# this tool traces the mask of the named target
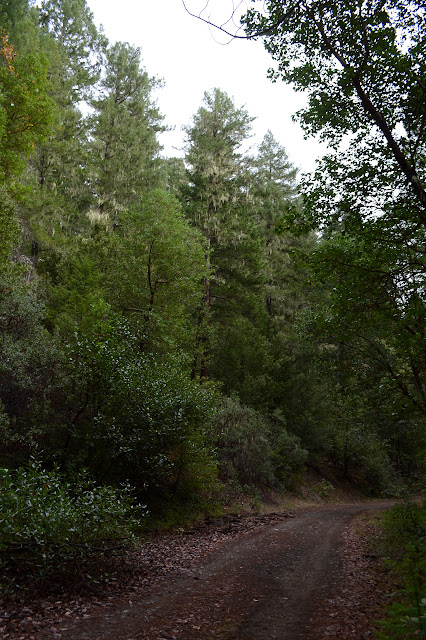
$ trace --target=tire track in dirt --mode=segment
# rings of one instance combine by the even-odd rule
[[[306,628],[315,616],[315,611],[328,598],[339,591],[341,534],[348,522],[362,511],[391,507],[390,501],[366,504],[342,505],[298,512],[296,516],[272,525],[265,525],[227,542],[196,563],[184,577],[175,577],[129,599],[121,598],[107,611],[84,620],[65,631],[59,631],[52,637],[64,640],[264,640],[268,639],[297,640],[306,637]]]

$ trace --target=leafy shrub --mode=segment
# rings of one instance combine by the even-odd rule
[[[33,459],[28,467],[15,470],[0,469],[0,557],[3,588],[10,591],[22,587],[30,580],[45,581],[52,573],[67,574],[71,571],[79,570],[81,561],[91,556],[98,556],[108,549],[112,541],[130,539],[143,514],[143,508],[134,504],[128,485],[120,489],[94,485],[83,472],[73,481],[65,480],[56,470],[46,471]]]
[[[298,438],[288,433],[278,415],[272,420],[252,408],[241,404],[236,396],[222,399],[213,421],[213,429],[217,450],[221,478],[226,482],[233,482],[242,486],[246,485],[251,486],[255,485],[272,486],[279,482],[287,486],[291,483],[292,475],[302,470],[307,454],[300,446]]]
[[[24,285],[20,276],[15,274],[0,278],[0,346],[1,350],[0,367],[0,439],[2,443],[2,449],[0,453],[0,464],[15,466],[28,460],[30,454],[34,452],[38,443],[42,442],[45,447],[47,441],[57,438],[53,433],[62,417],[63,396],[60,391],[63,380],[63,355],[57,340],[47,332],[43,325],[45,309],[37,298],[35,288],[31,285]],[[57,401],[54,411],[52,407],[58,394],[62,401]]]
[[[274,482],[274,474],[271,460],[272,456],[272,449],[269,441],[270,431],[270,425],[263,415],[251,408],[241,404],[237,397],[223,398],[215,415],[213,430],[219,462],[220,476],[225,482],[234,481],[241,486],[257,484],[270,485]]]
[[[404,640],[415,637],[426,637],[426,500],[421,506],[410,502],[398,505],[387,513],[384,518],[384,534],[383,545],[387,563],[392,569],[399,584],[398,592],[394,594],[395,601],[389,606],[387,619],[381,623],[382,630],[378,634],[379,640]]]
[[[273,447],[272,460],[275,475],[281,484],[288,488],[293,488],[299,480],[305,468],[305,464],[308,458],[308,451],[301,446],[300,439],[295,435],[288,432],[285,427],[285,418],[280,410],[276,410],[273,415],[272,420],[271,442]]]
[[[203,430],[214,401],[214,394],[208,385],[202,385],[190,378],[178,358],[161,359],[154,355],[141,353],[135,336],[131,333],[125,320],[111,314],[93,333],[84,335],[77,334],[69,352],[74,384],[73,394],[75,407],[75,418],[69,446],[78,465],[87,467],[99,480],[116,482],[129,481],[145,499],[168,498],[186,484],[195,471],[200,474],[210,455]],[[212,469],[203,477],[207,481]]]
[[[332,484],[327,479],[323,479],[317,483],[313,488],[314,493],[316,493],[321,499],[326,501],[330,499],[330,495],[334,488]]]

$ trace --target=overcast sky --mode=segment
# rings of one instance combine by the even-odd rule
[[[286,149],[292,162],[302,170],[308,171],[314,168],[315,158],[324,153],[325,147],[311,140],[305,141],[301,129],[291,120],[291,115],[304,104],[304,97],[282,83],[273,83],[265,77],[272,61],[260,42],[250,42],[243,40],[231,41],[187,13],[181,0],[87,0],[97,25],[102,24],[106,35],[110,41],[124,41],[141,48],[143,63],[148,73],[164,79],[166,85],[156,93],[158,104],[165,117],[166,124],[175,128],[173,132],[162,134],[161,140],[165,155],[182,155],[183,135],[181,130],[182,126],[190,123],[192,117],[201,105],[204,92],[216,87],[225,91],[232,97],[237,107],[245,106],[250,115],[257,118],[253,124],[253,144],[259,144],[268,128]],[[210,5],[203,15],[215,22],[224,22],[232,13],[233,0],[210,0]],[[186,0],[186,6],[193,12],[198,14],[208,0]],[[247,3],[243,0],[241,11]]]

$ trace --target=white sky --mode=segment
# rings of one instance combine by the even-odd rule
[[[273,64],[260,41],[254,42],[235,40],[226,45],[218,44],[230,40],[191,16],[186,12],[181,0],[87,0],[97,25],[102,24],[106,35],[111,42],[124,41],[141,48],[143,63],[149,75],[163,78],[166,84],[156,95],[158,105],[167,125],[175,128],[173,132],[165,133],[160,138],[166,156],[182,155],[183,138],[181,127],[190,123],[192,117],[201,105],[204,92],[216,87],[227,92],[234,100],[236,107],[245,106],[250,115],[255,117],[252,144],[259,144],[268,128],[286,149],[291,161],[302,170],[307,171],[314,169],[315,158],[325,153],[325,146],[311,140],[305,141],[300,127],[291,120],[291,115],[304,104],[304,97],[280,82],[274,84],[266,78],[267,69]],[[233,0],[210,0],[210,8],[203,15],[215,22],[225,21],[231,15]],[[207,0],[186,0],[187,8],[197,14],[206,5]]]

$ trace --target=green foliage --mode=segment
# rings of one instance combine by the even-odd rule
[[[254,158],[242,152],[254,120],[221,89],[210,90],[187,129],[187,158],[162,160],[157,134],[165,129],[152,94],[162,84],[142,67],[140,50],[126,43],[109,44],[96,26],[85,0],[44,0],[38,4],[17,0],[0,7],[0,16],[11,35],[2,34],[0,57],[0,319],[0,465],[17,468],[38,451],[46,463],[76,474],[84,467],[101,483],[131,482],[141,499],[179,516],[182,504],[195,510],[210,502],[218,487],[218,473],[229,484],[259,492],[261,487],[294,487],[307,462],[332,462],[336,470],[371,491],[394,481],[393,470],[420,483],[424,437],[424,254],[422,182],[424,175],[424,31],[419,3],[375,2],[355,8],[346,2],[267,0],[263,17],[249,10],[247,29],[266,28],[266,45],[278,63],[278,74],[310,93],[310,105],[299,115],[307,131],[331,137],[332,146],[349,131],[353,136],[351,151],[325,158],[316,175],[303,179],[304,206],[285,150],[268,131]],[[56,500],[64,505],[71,480]],[[228,397],[219,400],[211,377]],[[85,490],[77,478],[73,500]],[[384,118],[378,122],[370,103]],[[397,34],[408,37],[401,48]]]
[[[29,4],[28,0],[14,0],[14,2],[4,2],[0,8],[0,24],[7,33],[11,32],[21,20],[25,17],[29,10]]]
[[[409,502],[399,505],[391,510],[385,515],[383,523],[385,536],[382,543],[387,563],[391,568],[399,584],[398,592],[393,595],[394,602],[388,608],[388,617],[380,623],[382,630],[378,632],[377,637],[381,640],[406,639],[416,637],[426,637],[426,504],[423,500],[422,505]]]
[[[250,407],[242,405],[237,397],[222,399],[213,419],[212,436],[216,444],[219,463],[220,476],[226,483],[240,487],[254,486],[269,487],[276,485],[277,481],[285,486],[291,486],[295,475],[303,470],[307,452],[300,447],[299,440],[286,432],[281,416],[277,414],[274,420],[270,420],[262,414]]]
[[[35,53],[20,55],[9,42],[7,34],[3,30],[0,34],[0,232],[2,240],[0,250],[0,265],[3,271],[8,269],[8,261],[19,242],[19,224],[17,214],[17,205],[23,201],[23,192],[17,180],[24,170],[29,156],[32,152],[35,144],[46,138],[51,128],[53,113],[53,104],[47,94],[46,59],[42,56]]]
[[[92,329],[93,325],[103,317],[107,316],[111,307],[104,301],[105,293],[102,287],[102,274],[95,259],[88,254],[82,246],[75,254],[70,256],[66,262],[62,261],[56,264],[55,284],[49,288],[49,320],[60,334],[67,337],[77,330],[81,332]]]
[[[90,213],[91,218],[109,219],[111,224],[119,222],[118,216],[122,211],[139,202],[143,192],[163,184],[159,154],[160,146],[156,137],[157,133],[164,130],[162,118],[152,98],[152,93],[161,83],[154,78],[150,78],[145,70],[141,68],[140,49],[119,42],[109,47],[106,52],[106,63],[105,74],[99,84],[99,95],[89,103],[95,111],[89,120],[91,134],[89,176],[92,187],[97,199],[97,209],[93,208]]]
[[[413,266],[417,259],[409,250],[405,252],[401,247],[398,239],[390,239],[386,247],[379,248],[374,237],[377,232],[384,238],[392,232],[386,225],[376,223],[374,231],[371,225],[359,226],[356,236],[336,233],[322,240],[313,258],[313,276],[318,284],[327,284],[330,288],[330,305],[318,309],[316,319],[316,332],[331,342],[339,341],[355,353],[361,353],[371,368],[380,366],[392,382],[395,390],[405,397],[420,414],[424,415],[422,380],[425,374],[423,337],[420,328],[424,322],[424,305],[421,292],[423,278],[421,265]],[[413,278],[408,278],[400,272],[401,259],[409,268]]]
[[[137,341],[124,319],[111,315],[97,325],[95,332],[76,335],[74,344],[70,346],[69,359],[74,387],[72,400],[75,412],[72,422],[74,426],[68,452],[101,479],[128,480],[141,492],[149,492],[166,495],[177,491],[185,477],[186,471],[197,466],[196,460],[204,459],[208,467],[203,435],[203,425],[211,408],[214,397],[209,387],[190,380],[178,357],[160,360],[154,356],[141,353]]]
[[[289,209],[300,210],[299,196],[296,180],[297,169],[290,163],[286,151],[275,139],[269,130],[258,148],[258,155],[253,160],[251,192],[253,200],[254,215],[259,222],[264,250],[264,261],[265,283],[263,288],[264,302],[269,315],[274,318],[274,324],[280,327],[293,321],[294,315],[305,302],[306,257],[315,244],[311,238],[302,236],[297,238],[283,231],[281,223]]]
[[[39,22],[43,31],[50,36],[50,41],[54,41],[56,52],[51,70],[51,74],[56,95],[62,108],[65,104],[76,103],[85,97],[98,78],[99,72],[99,55],[102,49],[106,44],[106,39],[97,29],[93,21],[93,16],[85,0],[43,0],[38,11]]]
[[[252,119],[244,108],[237,109],[229,95],[215,87],[210,93],[205,91],[203,105],[194,116],[192,126],[186,128],[188,146],[186,160],[190,164],[189,174],[190,186],[188,208],[189,215],[206,236],[211,239],[216,235],[221,235],[221,231],[226,232],[225,215],[234,211],[233,200],[238,197],[239,180],[243,165],[240,147],[250,134]]]
[[[79,108],[82,101],[88,100],[99,77],[101,56],[106,40],[93,24],[93,16],[84,0],[44,0],[37,9],[36,16],[37,30],[28,40],[33,48],[40,50],[48,60],[49,93],[55,104],[55,115],[51,137],[42,144],[36,145],[31,161],[31,177],[37,184],[34,201],[25,211],[25,217],[36,240],[51,249],[52,240],[49,236],[59,232],[59,238],[65,229],[71,237],[81,230],[81,212],[85,213],[92,203],[93,198],[87,178],[88,155],[87,151],[88,125]]]
[[[386,445],[370,427],[344,418],[332,426],[330,436],[331,449],[329,455],[337,470],[341,472],[344,477],[349,477],[365,490],[372,492],[390,487],[392,476],[392,469],[389,459]]]
[[[275,475],[280,484],[287,488],[292,489],[296,487],[301,477],[308,459],[308,450],[302,446],[301,439],[287,430],[286,426],[286,422],[282,412],[278,409],[274,411],[271,420],[271,433],[272,457],[271,457]]]
[[[318,494],[321,499],[326,501],[330,499],[330,494],[334,488],[332,484],[328,481],[324,479],[320,480],[315,486],[314,484],[313,491],[317,494]]]
[[[425,85],[423,81],[426,55],[426,36],[423,3],[418,0],[412,3],[388,1],[357,4],[331,0],[309,1],[300,4],[285,0],[268,0],[263,13],[251,8],[245,19],[248,35],[264,34],[265,46],[277,64],[270,76],[280,78],[308,94],[309,104],[296,115],[308,135],[320,135],[333,151],[323,158],[314,174],[302,179],[303,209],[291,207],[283,214],[283,227],[300,233],[312,230],[320,231],[319,244],[311,259],[312,302],[310,335],[321,350],[335,349],[353,362],[340,375],[344,386],[336,387],[341,396],[349,380],[351,402],[356,397],[356,423],[362,415],[363,429],[391,442],[395,463],[402,469],[396,441],[402,424],[407,425],[407,438],[417,445],[417,453],[424,449],[425,427],[425,298],[424,228],[426,205]],[[333,380],[332,367],[326,375]],[[314,300],[320,290],[324,295]],[[377,394],[381,410],[377,411]]]
[[[194,116],[192,126],[186,128],[188,145],[186,159],[188,166],[186,186],[180,176],[181,196],[185,213],[206,238],[208,249],[206,253],[207,270],[213,272],[205,281],[204,307],[199,314],[199,340],[203,350],[196,364],[202,371],[204,377],[207,373],[224,384],[224,393],[237,392],[245,402],[258,408],[267,406],[271,396],[273,360],[268,332],[268,321],[265,301],[266,263],[268,259],[265,249],[268,241],[263,230],[267,226],[270,237],[274,233],[263,209],[259,194],[266,178],[260,167],[261,159],[258,164],[241,154],[241,146],[249,136],[252,120],[245,109],[238,109],[228,95],[218,89],[204,95],[204,103]],[[274,147],[285,175],[281,175],[278,160],[276,170],[277,181],[276,193],[279,189],[278,182],[286,183],[292,179],[282,153]],[[273,147],[274,141],[268,138],[266,144]]]
[[[0,422],[2,444],[1,461],[14,464],[18,460],[26,459],[29,453],[34,452],[39,443],[55,438],[53,433],[59,417],[52,415],[51,404],[55,396],[59,391],[63,382],[62,376],[63,358],[60,344],[43,328],[44,307],[37,298],[36,291],[33,286],[23,284],[19,274],[0,279],[0,346],[1,350],[0,371],[0,399],[7,420]]]
[[[246,17],[247,32],[252,35],[259,31],[266,32],[265,47],[278,64],[273,76],[292,84],[298,91],[308,91],[309,106],[297,114],[308,134],[320,134],[333,146],[337,146],[343,136],[349,133],[356,134],[358,141],[375,129],[380,131],[396,159],[398,142],[403,153],[409,149],[409,140],[425,141],[420,123],[424,111],[424,85],[419,86],[418,81],[424,71],[424,54],[425,36],[423,3],[419,0],[409,4],[391,1],[366,3],[360,7],[341,1],[325,0],[295,4],[289,0],[269,0],[265,13],[250,9]],[[423,152],[421,143],[412,159],[415,167]],[[397,132],[397,122],[403,125],[404,133]],[[401,168],[404,159],[398,158]]]
[[[21,173],[25,165],[25,160],[31,152],[35,143],[44,138],[49,133],[52,116],[52,102],[47,95],[46,69],[47,65],[45,58],[36,54],[19,55],[8,41],[7,36],[4,31],[0,36],[0,138],[1,142],[0,151],[0,185],[5,180],[9,180]]]
[[[229,266],[222,265],[222,251],[231,245],[236,253],[252,239],[249,227],[250,222],[244,212],[243,207],[247,202],[247,185],[244,180],[245,162],[240,151],[241,146],[250,133],[252,119],[244,108],[237,109],[229,95],[216,88],[212,91],[204,93],[203,105],[194,116],[192,126],[186,128],[187,138],[187,148],[186,161],[189,166],[187,176],[188,184],[182,188],[182,197],[187,215],[203,234],[214,251],[213,262],[216,271],[221,275],[217,277],[218,283],[224,278],[229,279]]]
[[[227,322],[217,328],[212,341],[213,349],[211,361],[211,374],[221,380],[223,393],[227,395],[237,393],[243,403],[253,407],[258,410],[269,409],[274,400],[277,382],[274,376],[275,359],[267,336],[261,334],[258,327],[249,319],[243,317],[235,312],[236,317],[233,323]]]
[[[271,461],[272,449],[269,441],[270,431],[270,425],[266,418],[252,408],[241,405],[237,398],[224,398],[214,416],[213,429],[213,437],[216,443],[220,467],[220,477],[227,482],[234,481],[238,486],[253,485],[271,486],[274,482],[274,473]]]
[[[1,588],[6,592],[24,588],[31,582],[45,583],[53,575],[81,574],[75,576],[86,580],[88,576],[83,574],[83,562],[92,556],[100,557],[117,540],[131,539],[133,530],[138,527],[145,510],[133,502],[129,485],[120,489],[95,485],[84,472],[68,481],[55,470],[51,471],[44,470],[39,462],[33,460],[28,467],[21,467],[15,470],[0,469],[0,500],[2,507],[0,517],[0,550]]]
[[[3,273],[13,271],[13,266],[11,263],[10,258],[14,248],[19,244],[20,236],[20,227],[17,215],[16,206],[17,203],[16,190],[11,188],[10,184],[0,184],[0,230],[2,241],[0,249],[0,263]]]
[[[203,279],[206,275],[205,256],[205,242],[200,233],[193,229],[185,218],[175,197],[167,192],[157,189],[145,194],[134,208],[120,216],[120,224],[115,234],[106,240],[105,247],[101,247],[104,253],[114,251],[114,262],[105,278],[110,290],[110,298],[118,309],[126,315],[133,330],[139,337],[144,350],[160,352],[173,350],[186,351],[192,359],[194,348],[193,314],[202,296]]]

